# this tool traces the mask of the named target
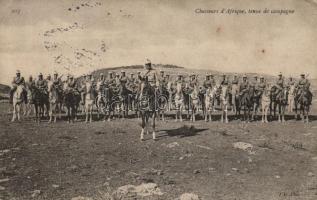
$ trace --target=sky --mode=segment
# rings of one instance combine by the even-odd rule
[[[61,0],[0,0],[0,83],[10,83],[18,68],[26,79],[30,75],[37,76],[40,72],[46,74],[56,71],[60,73],[70,73],[76,76],[101,68],[143,64],[148,57],[153,63],[172,64],[195,69],[208,69],[229,72],[237,72],[248,73],[255,72],[276,75],[281,72],[287,76],[297,76],[301,73],[309,74],[309,78],[317,78],[317,0],[200,0],[196,1],[186,0],[87,0],[83,1]],[[294,14],[285,15],[273,14],[248,14],[242,15],[230,14],[203,14],[194,12],[198,8],[203,10],[226,9],[286,9],[295,10]]]

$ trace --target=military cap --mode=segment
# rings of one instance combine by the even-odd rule
[[[43,74],[41,73],[39,73],[39,76],[43,76]]]
[[[57,71],[54,71],[54,75],[58,75]]]
[[[145,65],[151,65],[151,61],[148,59],[146,59]]]
[[[116,76],[120,76],[120,74],[118,73],[116,73]]]
[[[123,70],[121,70],[121,73],[125,73],[125,71]]]
[[[282,75],[281,71],[278,75],[278,76],[282,76]]]
[[[20,70],[17,70],[16,73],[19,74],[20,74]]]
[[[247,78],[247,75],[245,74],[244,73],[243,78]]]
[[[100,72],[100,76],[103,76],[105,74],[101,73]]]
[[[264,79],[264,77],[262,76],[260,76],[260,79]]]
[[[160,73],[164,73],[164,71],[162,70],[160,70]]]
[[[132,73],[131,71],[130,75],[134,75],[133,71]]]
[[[305,76],[305,74],[303,73],[301,73],[300,76]]]
[[[113,74],[113,72],[111,71],[109,71],[108,74]]]

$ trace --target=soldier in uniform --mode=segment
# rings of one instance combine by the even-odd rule
[[[18,69],[16,72],[16,77],[14,77],[11,83],[12,83],[12,86],[10,92],[10,103],[14,102],[13,101],[13,94],[17,87],[17,86],[22,85],[24,85],[25,84],[24,77],[22,77],[20,72]]]
[[[223,74],[222,78],[223,76],[221,83],[221,85],[229,85],[229,84],[228,80],[225,74]]]
[[[263,76],[260,76],[260,81],[257,86],[257,89],[261,95],[262,95],[265,89],[266,85],[265,80]]]
[[[35,86],[35,81],[33,79],[32,75],[30,75],[28,80],[25,84],[27,90],[32,90]]]
[[[68,90],[74,92],[78,92],[77,87],[76,81],[75,80],[73,76],[71,75],[69,78],[69,80],[67,84]]]
[[[211,88],[212,86],[212,84],[210,80],[210,75],[208,74],[206,74],[206,78],[203,84],[203,85],[207,90],[207,88]]]
[[[233,80],[231,82],[232,85],[238,85],[239,84],[239,80],[237,75],[236,73],[233,77]]]
[[[291,87],[289,86],[295,85],[295,82],[292,77],[290,77],[287,85],[288,87],[289,88]]]
[[[151,86],[153,87],[157,87],[159,85],[158,80],[158,75],[157,71],[153,68],[150,60],[148,59],[147,58],[145,65],[145,73],[143,75],[139,76],[140,80],[143,81],[148,81]]]
[[[279,73],[278,78],[275,84],[276,88],[277,88],[276,93],[277,94],[282,91],[282,90],[284,87],[284,82],[283,78],[282,73]]]
[[[131,71],[130,76],[128,80],[129,85],[134,84],[136,80],[134,76],[134,72],[133,74]]]
[[[124,72],[123,70],[121,71],[120,82],[123,87],[127,87],[126,86],[128,82],[128,78],[126,76],[125,70]]]
[[[307,90],[308,94],[308,98],[309,98],[308,100],[311,104],[312,100],[312,94],[310,90],[310,83],[308,79],[306,79],[305,74],[301,74],[300,76],[301,76],[299,81],[298,82],[296,87],[298,90],[298,95],[300,95],[301,94],[303,90]]]
[[[247,80],[247,76],[245,75],[244,74],[242,81],[239,86],[240,96],[242,96],[249,88],[249,84]]]
[[[196,78],[196,76],[193,72],[190,76],[189,88],[190,87],[192,89],[194,89],[194,87],[198,86],[198,82]]]
[[[48,87],[47,83],[43,78],[43,76],[41,72],[38,77],[38,80],[36,82],[36,87],[40,90],[45,94],[49,93],[48,92]]]
[[[53,75],[53,81],[52,79],[54,86],[55,84],[56,89],[57,87],[60,93],[62,90],[62,82],[60,78],[59,76],[58,78],[58,73],[55,71]]]

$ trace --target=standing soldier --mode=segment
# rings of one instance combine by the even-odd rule
[[[287,85],[288,89],[293,85],[295,85],[295,82],[292,77],[290,77],[288,82]]]
[[[13,94],[17,87],[17,86],[22,85],[24,85],[25,82],[23,77],[21,75],[20,70],[17,70],[16,73],[16,77],[13,78],[12,85],[10,92],[10,102],[12,105],[13,101]]]

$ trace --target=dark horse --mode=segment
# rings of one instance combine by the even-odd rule
[[[40,89],[36,87],[32,87],[31,89],[32,97],[32,103],[34,104],[35,110],[35,121],[40,122],[42,117],[44,117],[44,107],[45,105],[47,109],[49,106],[49,100],[47,92],[42,89]]]
[[[239,98],[238,103],[239,103],[237,107],[237,112],[240,116],[240,112],[243,107],[244,112],[243,117],[243,119],[244,121],[249,122],[251,119],[251,111],[253,108],[254,103],[253,100],[254,94],[254,90],[252,87],[247,89],[239,95]]]
[[[77,116],[77,112],[81,98],[81,97],[78,91],[73,90],[75,89],[69,88],[64,91],[64,105],[66,106],[67,110],[67,117],[68,123],[73,122],[76,120]]]
[[[141,90],[139,96],[139,111],[141,116],[142,122],[141,126],[142,126],[141,134],[140,138],[142,142],[144,139],[144,131],[146,126],[146,134],[148,134],[148,122],[150,117],[152,117],[152,124],[153,132],[152,136],[153,140],[156,140],[155,126],[156,112],[156,105],[155,92],[155,88],[151,86],[147,80],[144,80],[141,84]]]
[[[309,121],[309,113],[310,107],[312,100],[312,96],[310,92],[309,92],[307,88],[301,88],[295,98],[295,106],[296,118],[297,120],[297,115],[298,105],[299,103],[299,112],[301,116],[302,121],[308,123]]]
[[[281,122],[281,121],[284,122],[284,115],[287,104],[288,92],[286,88],[283,88],[279,90],[276,86],[272,86],[270,94],[270,115],[272,118],[272,111],[273,113],[273,117],[276,117],[276,111],[278,107],[278,121]]]

